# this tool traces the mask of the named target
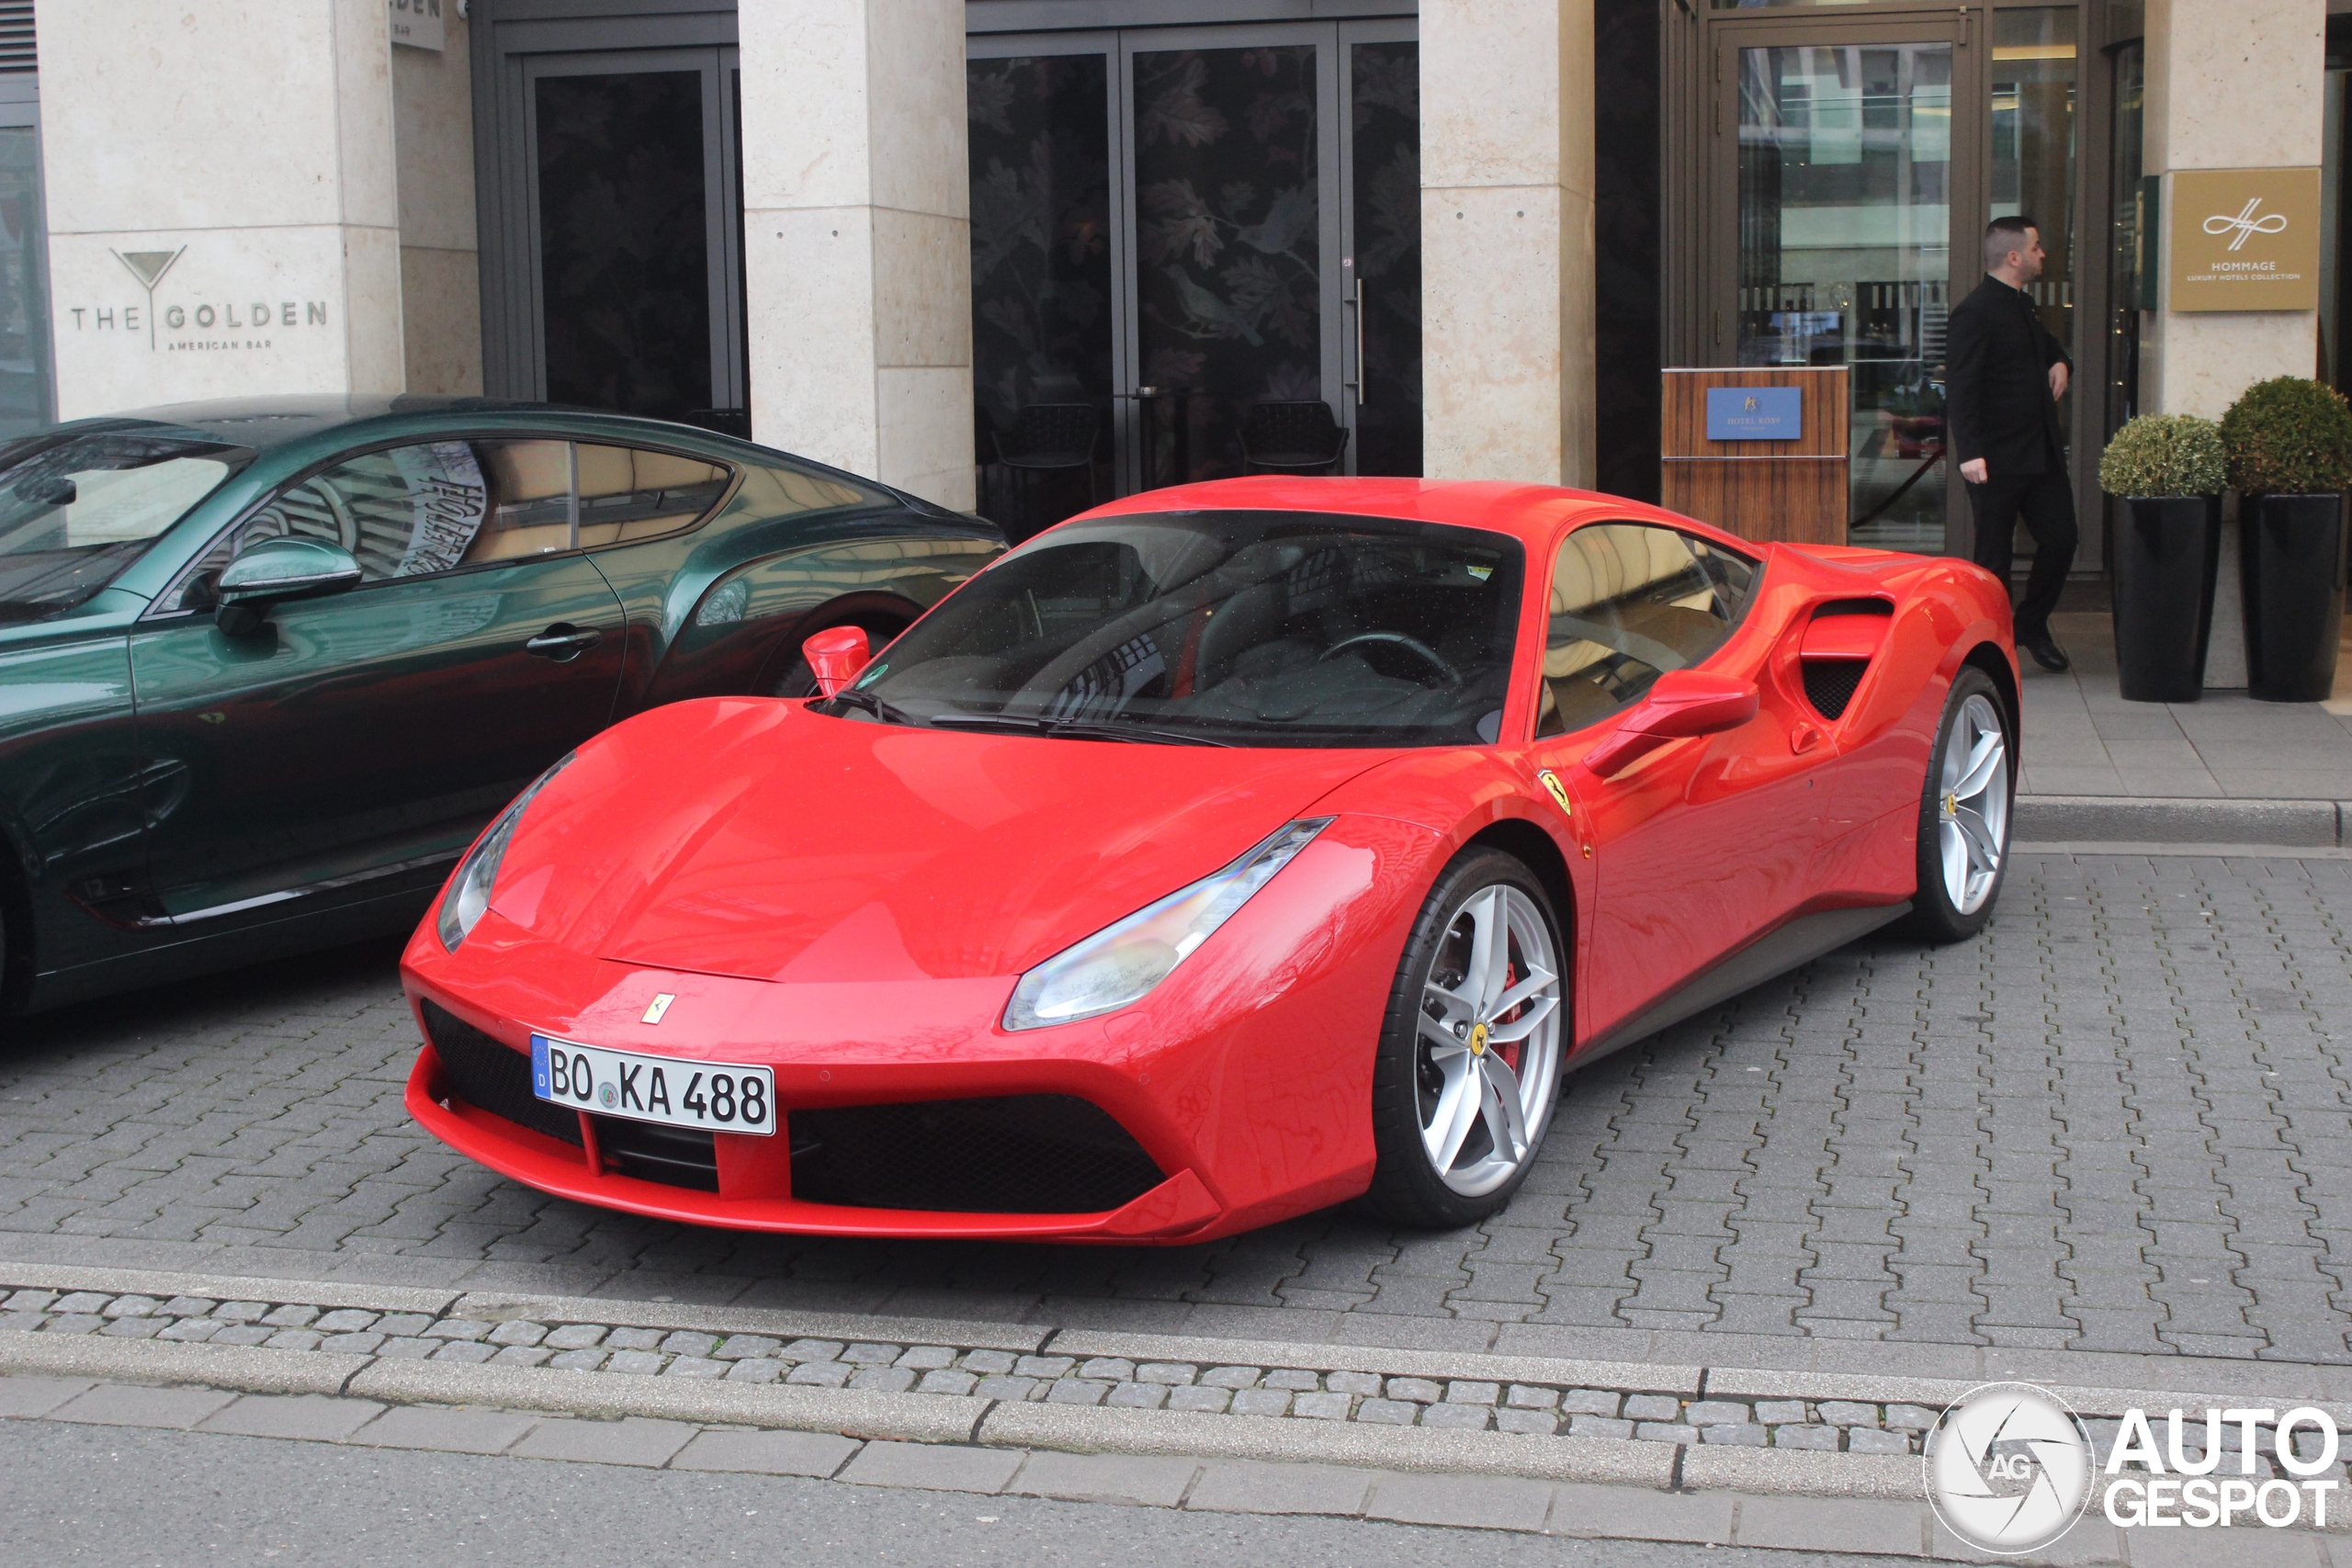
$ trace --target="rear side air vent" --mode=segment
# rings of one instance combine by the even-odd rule
[[[34,0],[0,0],[0,73],[24,73],[37,71]]]
[[[1803,678],[1807,699],[1824,718],[1834,720],[1840,717],[1856,692],[1868,667],[1867,660],[1806,660],[1803,663]]]
[[[1809,702],[1825,719],[1840,719],[1853,700],[1892,623],[1892,604],[1875,598],[1830,601],[1816,607],[1806,627],[1800,649],[1803,684]]]

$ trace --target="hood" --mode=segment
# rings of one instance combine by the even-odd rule
[[[945,732],[820,716],[796,701],[725,700],[673,705],[634,719],[590,743],[532,806],[503,866],[492,908],[505,919],[600,958],[679,970],[787,982],[878,982],[1014,974],[1140,907],[1224,865],[1387,752],[1163,746]]]

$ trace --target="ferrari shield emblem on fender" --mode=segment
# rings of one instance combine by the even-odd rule
[[[659,1023],[675,998],[673,993],[659,993],[653,998],[642,1016],[641,1021],[649,1025]]]
[[[1569,796],[1563,784],[1552,770],[1546,769],[1538,772],[1538,780],[1565,816],[1574,817]]]

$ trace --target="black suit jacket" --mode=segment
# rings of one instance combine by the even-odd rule
[[[1993,478],[2044,473],[2061,466],[2064,447],[2058,412],[2047,382],[2049,367],[2072,360],[2033,311],[2029,296],[1989,275],[1950,315],[1948,326],[1947,419],[1955,462],[1984,458]]]

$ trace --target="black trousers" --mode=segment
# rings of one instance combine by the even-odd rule
[[[1996,472],[1985,484],[1967,484],[1974,519],[1974,562],[2009,582],[2016,522],[2021,515],[2031,531],[2036,547],[2025,591],[2014,611],[2015,630],[2020,641],[2046,630],[2049,616],[2056,605],[2077,549],[2078,531],[2070,479],[2062,467],[2036,475],[2005,477]]]

